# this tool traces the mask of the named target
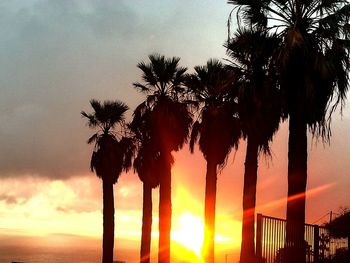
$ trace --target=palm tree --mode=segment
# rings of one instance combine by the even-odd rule
[[[166,58],[158,54],[154,54],[149,56],[150,63],[140,62],[137,66],[142,72],[143,83],[134,82],[134,87],[147,95],[145,103],[150,109],[151,132],[153,137],[158,139],[152,141],[152,148],[159,150],[159,171],[161,175],[159,179],[160,184],[159,211],[159,240],[158,261],[164,263],[170,262],[170,241],[171,219],[171,167],[173,163],[172,151],[178,151],[187,140],[192,119],[186,104],[182,102],[184,94],[183,82],[186,69],[178,65],[180,58],[175,57],[171,58]]]
[[[132,139],[135,147],[132,149],[134,157],[133,166],[143,184],[143,205],[142,230],[140,256],[140,262],[145,263],[150,263],[151,242],[152,222],[152,189],[159,186],[160,171],[159,170],[160,164],[159,151],[155,148],[152,142],[152,138],[150,122],[150,108],[148,108],[144,102],[135,109],[132,122],[129,124],[129,128],[132,133]]]
[[[277,55],[275,59],[277,66],[279,83],[283,98],[284,111],[289,117],[288,185],[287,221],[286,246],[291,248],[286,250],[288,262],[305,262],[304,234],[305,212],[305,193],[307,181],[307,126],[313,134],[328,140],[330,136],[329,122],[331,115],[338,103],[344,104],[345,95],[349,85],[348,81],[350,36],[349,18],[350,14],[350,3],[345,0],[272,0],[261,1],[241,0],[230,0],[227,2],[236,6],[238,15],[248,27],[259,28],[271,32],[276,32],[282,41],[281,45],[276,46]]]
[[[114,237],[114,201],[113,184],[116,183],[124,167],[124,154],[125,150],[122,144],[118,139],[114,128],[122,123],[124,119],[124,114],[128,109],[127,105],[119,101],[106,101],[102,103],[94,99],[89,102],[94,111],[91,113],[81,112],[81,116],[88,118],[88,126],[91,128],[98,128],[97,132],[88,139],[88,144],[95,143],[95,148],[92,155],[91,162],[91,171],[95,171],[97,176],[102,179],[103,187],[103,250],[102,263],[113,263]]]
[[[244,179],[243,202],[242,237],[240,262],[245,263],[256,262],[254,239],[256,192],[258,160],[259,153],[270,154],[269,144],[272,140],[273,136],[278,130],[281,116],[279,91],[276,87],[276,78],[272,73],[274,69],[272,57],[274,53],[274,48],[279,40],[274,36],[258,30],[239,29],[235,34],[233,38],[225,45],[227,49],[227,53],[232,60],[231,64],[234,69],[240,71],[241,76],[240,80],[235,83],[238,89],[238,108],[239,118],[243,135],[247,142]]]
[[[238,143],[240,136],[240,131],[238,119],[235,114],[237,109],[236,105],[231,99],[232,84],[236,76],[233,72],[217,60],[209,60],[205,66],[195,66],[195,73],[188,76],[186,84],[190,93],[194,97],[194,101],[200,105],[199,118],[194,124],[192,130],[190,144],[190,149],[193,153],[195,143],[199,138],[199,146],[207,163],[205,198],[205,217],[203,253],[204,259],[207,263],[214,262],[215,219],[217,182],[217,173],[218,167],[222,169],[225,165],[225,162],[232,147],[238,147]]]

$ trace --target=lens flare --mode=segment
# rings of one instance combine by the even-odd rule
[[[193,251],[199,259],[201,256],[201,250],[203,242],[204,236],[203,230],[204,226],[203,222],[201,218],[197,216],[195,216],[188,212],[184,212],[178,219],[178,223],[175,229],[172,231],[171,236],[172,240],[181,244],[187,248]]]

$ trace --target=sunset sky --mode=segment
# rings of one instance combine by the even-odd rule
[[[119,99],[128,104],[130,109],[127,115],[129,121],[133,110],[144,98],[132,88],[132,82],[140,80],[141,73],[136,66],[139,61],[146,60],[148,55],[155,52],[169,56],[181,56],[180,64],[189,68],[206,63],[209,58],[225,59],[225,50],[222,46],[227,37],[227,19],[232,7],[226,4],[226,0],[156,0],[107,0],[103,1],[91,0],[9,0],[0,2],[0,214],[0,240],[21,240],[23,236],[45,238],[54,244],[60,244],[60,238],[69,235],[87,238],[102,238],[102,182],[88,169],[92,147],[85,143],[91,132],[80,115],[81,110],[90,111],[89,99]],[[350,107],[345,106],[342,118],[338,111],[333,117],[331,145],[325,145],[309,136],[308,190],[306,220],[311,224],[331,210],[336,211],[342,206],[350,206],[350,139]],[[205,162],[197,147],[194,155],[190,155],[187,144],[180,152],[174,154],[175,164],[172,169],[173,225],[172,241],[188,247],[194,253],[199,250],[196,246],[200,241],[204,210]],[[218,178],[217,219],[217,248],[223,250],[221,257],[238,249],[240,242],[240,228],[245,142],[241,141],[237,152],[232,152]],[[284,123],[275,138],[272,148],[272,159],[260,157],[257,199],[257,212],[278,217],[285,217],[287,186],[287,159],[288,125]],[[123,175],[115,186],[116,225],[116,248],[138,249],[141,230],[142,186],[137,176],[131,172]],[[157,216],[158,190],[154,194],[154,241],[157,237]]]

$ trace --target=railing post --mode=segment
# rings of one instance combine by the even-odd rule
[[[316,225],[314,227],[314,263],[318,263],[319,261],[319,227],[320,226]]]
[[[257,214],[257,218],[256,233],[256,255],[259,263],[260,261],[261,263],[262,255],[262,214]]]

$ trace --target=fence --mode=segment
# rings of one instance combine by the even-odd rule
[[[256,253],[260,263],[283,263],[285,255],[286,227],[286,220],[262,215],[258,213],[257,217],[256,240]],[[306,252],[306,263],[313,263],[332,262],[331,260],[337,257],[342,251],[344,253],[346,248],[348,248],[348,239],[339,239],[331,238],[327,228],[316,225],[305,224],[305,232],[304,236]]]

